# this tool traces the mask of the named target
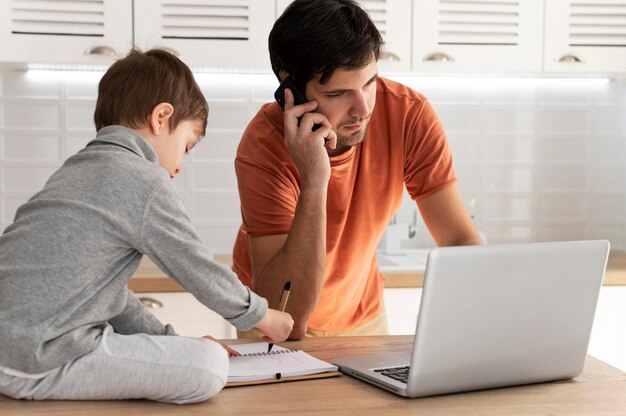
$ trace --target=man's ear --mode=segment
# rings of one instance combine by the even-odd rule
[[[155,106],[149,117],[149,126],[151,131],[153,135],[158,135],[163,127],[166,126],[170,118],[173,114],[174,110],[173,106],[170,103],[164,102]]]
[[[283,70],[280,70],[279,73],[279,77],[282,83],[282,80],[283,82],[285,78],[289,76],[289,75],[290,74]]]

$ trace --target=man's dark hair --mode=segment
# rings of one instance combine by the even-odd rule
[[[198,120],[203,122],[203,132],[206,127],[208,112],[208,105],[188,66],[175,56],[165,50],[153,49],[146,52],[133,48],[126,57],[115,62],[107,71],[99,83],[97,100],[94,119],[97,130],[109,125],[121,125],[131,128],[144,127],[148,122],[148,118],[155,107],[162,102],[170,103],[175,109],[170,121],[170,128],[175,129],[181,121]]]
[[[321,74],[320,83],[325,84],[336,69],[358,69],[367,65],[373,57],[378,60],[383,42],[382,37],[367,13],[354,0],[295,0],[285,10],[275,23],[269,35],[269,49],[272,68],[278,78],[281,70],[286,71],[294,80],[302,92],[306,83],[316,74]]]

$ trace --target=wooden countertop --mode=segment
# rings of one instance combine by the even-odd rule
[[[0,395],[0,415],[50,416],[150,415],[297,415],[417,415],[449,416],[480,415],[574,415],[624,415],[626,407],[626,396],[624,392],[626,374],[588,355],[583,375],[570,380],[446,395],[416,399],[405,399],[345,375],[330,378],[293,382],[226,388],[210,400],[194,405],[174,405],[142,400],[114,401],[38,401],[12,400]],[[286,348],[303,350],[325,361],[330,361],[339,355],[389,351],[410,351],[412,336],[364,336],[351,337],[307,338],[301,341],[280,343]]]
[[[130,289],[136,292],[183,292],[186,290],[169,278],[155,265],[148,258],[144,256],[138,269],[130,280],[128,285]],[[604,286],[626,285],[626,252],[620,251],[612,251],[610,254],[604,281]],[[423,283],[423,272],[388,272],[383,273],[386,288],[401,288],[422,287]],[[231,255],[214,255],[215,260],[223,264],[230,266],[231,262]]]

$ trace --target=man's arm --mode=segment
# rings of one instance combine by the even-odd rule
[[[326,249],[326,190],[301,191],[291,231],[287,234],[275,235],[249,238],[250,249],[254,279],[254,292],[267,299],[271,308],[278,308],[284,284],[288,279],[292,283],[289,300],[285,310],[292,315],[295,324],[289,339],[300,339],[304,337],[308,322],[320,296],[325,271]]]
[[[418,200],[417,205],[428,229],[438,246],[480,245],[484,243],[465,206],[458,188],[456,184]]]
[[[285,144],[300,174],[300,192],[289,234],[249,237],[249,241],[254,281],[253,291],[267,299],[271,308],[277,308],[285,281],[292,282],[289,300],[286,310],[294,318],[294,326],[289,339],[302,339],[306,333],[308,321],[317,303],[322,289],[325,270],[326,248],[326,207],[328,183],[330,176],[330,162],[324,143],[325,138],[329,140],[328,145],[331,149],[336,147],[336,135],[326,117],[319,113],[313,113],[318,103],[311,102],[295,106],[292,92],[287,89],[285,95],[284,127],[285,133]],[[314,124],[321,126],[313,132]]]

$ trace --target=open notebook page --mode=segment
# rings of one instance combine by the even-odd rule
[[[277,378],[277,373],[283,378],[308,375],[326,372],[337,371],[337,367],[324,361],[318,359],[301,350],[289,350],[275,345],[271,352],[267,353],[267,343],[252,343],[254,344],[231,345],[230,347],[241,353],[246,355],[230,357],[230,365],[228,382],[239,382]]]

